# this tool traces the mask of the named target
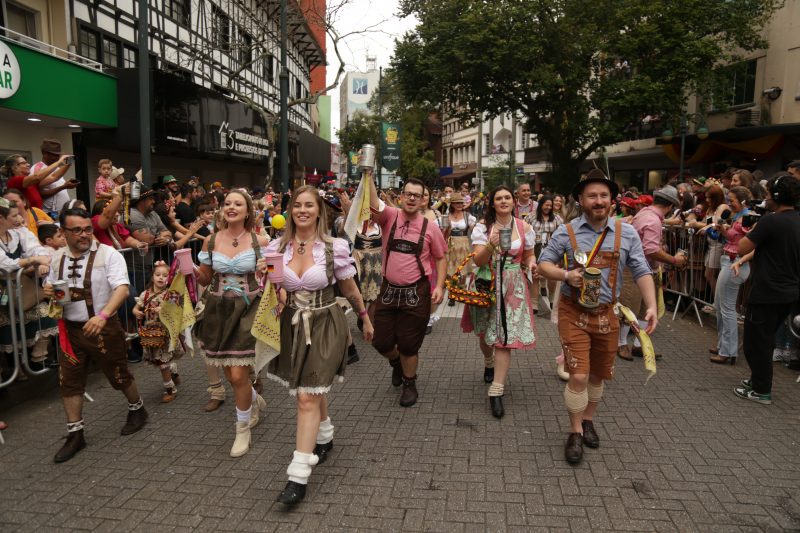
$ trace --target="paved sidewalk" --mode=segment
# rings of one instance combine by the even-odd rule
[[[209,415],[201,410],[207,398],[205,373],[200,360],[184,360],[180,366],[184,382],[175,403],[160,405],[160,381],[157,370],[136,364],[135,373],[151,418],[144,430],[130,437],[118,436],[126,414],[124,398],[94,373],[88,390],[96,401],[85,408],[87,448],[72,460],[58,466],[51,461],[65,434],[65,420],[56,390],[0,414],[11,426],[0,449],[0,530],[7,531],[292,531],[352,530],[411,531],[800,531],[800,384],[795,383],[796,374],[776,365],[774,404],[766,407],[735,398],[732,388],[747,372],[747,365],[716,366],[706,360],[716,332],[691,322],[664,320],[654,339],[657,351],[665,355],[657,374],[646,386],[643,364],[618,360],[616,381],[608,385],[596,424],[602,442],[599,450],[587,450],[582,465],[569,467],[562,458],[568,423],[562,400],[563,384],[555,376],[553,359],[559,349],[554,325],[539,319],[537,350],[514,354],[505,401],[507,415],[499,421],[490,416],[476,338],[459,333],[457,308],[441,307],[444,315],[424,344],[419,378],[420,402],[409,410],[399,407],[386,362],[359,340],[360,362],[348,369],[347,382],[336,386],[329,400],[336,432],[333,456],[313,472],[306,501],[289,512],[273,501],[286,482],[285,471],[294,448],[295,412],[293,402],[278,384],[264,383],[268,410],[254,433],[252,450],[240,459],[229,458],[235,421],[231,391],[222,409]]]

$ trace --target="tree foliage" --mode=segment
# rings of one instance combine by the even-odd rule
[[[402,13],[416,15],[420,25],[397,42],[392,64],[406,99],[431,105],[445,105],[466,122],[514,111],[524,114],[527,129],[549,150],[556,180],[562,186],[575,181],[579,164],[599,147],[622,140],[625,126],[648,115],[678,117],[692,93],[708,99],[720,82],[718,65],[734,62],[740,53],[765,47],[761,31],[782,0],[559,0],[401,0]]]
[[[369,114],[358,110],[344,127],[337,131],[341,153],[346,154],[350,151],[356,151],[364,144],[373,144],[380,153],[380,124],[379,117],[383,116],[383,121],[398,123],[401,127],[401,159],[397,175],[406,178],[416,178],[425,181],[435,179],[437,172],[434,156],[425,134],[425,128],[433,109],[419,103],[412,103],[405,99],[404,94],[398,86],[395,74],[390,70],[385,70],[379,88],[368,104]]]

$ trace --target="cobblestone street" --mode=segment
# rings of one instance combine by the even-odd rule
[[[65,435],[65,419],[56,389],[0,413],[9,426],[0,450],[0,529],[7,531],[214,531],[365,530],[400,531],[800,531],[800,417],[797,410],[800,388],[794,373],[776,364],[772,406],[763,406],[737,399],[731,390],[748,371],[744,360],[734,367],[709,364],[706,351],[714,344],[715,331],[687,320],[674,322],[666,316],[654,338],[657,351],[664,355],[655,377],[646,385],[643,363],[618,360],[616,381],[608,385],[596,424],[602,443],[598,450],[587,449],[582,464],[570,467],[562,458],[568,423],[553,359],[558,352],[557,332],[549,321],[537,320],[537,350],[514,355],[505,399],[506,417],[498,421],[490,415],[476,338],[460,333],[455,308],[447,308],[423,347],[419,377],[420,402],[410,409],[399,407],[386,362],[359,340],[360,362],[349,368],[346,382],[331,393],[331,416],[336,429],[334,454],[312,474],[305,503],[290,511],[273,501],[286,482],[285,471],[294,448],[295,410],[292,400],[279,385],[265,381],[266,414],[254,432],[250,453],[236,460],[228,455],[235,431],[232,393],[218,412],[204,414],[207,381],[200,359],[181,361],[182,384],[176,402],[161,405],[159,372],[140,363],[134,369],[150,418],[145,429],[130,437],[118,436],[126,415],[124,397],[110,388],[100,373],[93,373],[88,390],[95,400],[85,408],[87,448],[66,464],[51,462]]]

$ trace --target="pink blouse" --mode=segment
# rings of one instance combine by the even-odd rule
[[[326,275],[325,250],[325,243],[318,240],[313,244],[313,251],[314,265],[304,272],[301,278],[287,265],[292,260],[294,252],[294,243],[289,241],[283,254],[284,270],[283,282],[281,286],[289,292],[294,292],[300,290],[314,291],[323,289],[331,284]],[[334,276],[336,280],[344,280],[356,276],[356,270],[354,261],[350,254],[349,244],[343,239],[334,238],[333,245]],[[275,239],[269,243],[266,252],[278,253],[280,245],[280,239]]]

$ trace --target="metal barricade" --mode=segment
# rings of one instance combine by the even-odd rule
[[[0,380],[0,388],[4,388],[14,382],[23,369],[28,375],[40,375],[49,372],[48,368],[36,371],[31,369],[28,359],[28,350],[25,332],[26,328],[24,320],[25,312],[22,275],[26,275],[24,269],[19,269],[14,272],[2,272],[6,283],[4,296],[7,298],[9,325],[13,353],[11,359],[13,365],[12,372],[9,378],[5,380]],[[36,276],[34,286],[35,305],[39,306],[40,296],[39,278]],[[41,316],[38,321],[41,330]]]
[[[714,301],[714,291],[712,285],[706,277],[706,263],[716,264],[716,258],[706,258],[709,253],[717,254],[717,250],[709,246],[709,242],[705,232],[700,232],[681,226],[664,226],[662,231],[663,243],[667,252],[673,255],[680,249],[687,251],[688,255],[686,268],[682,270],[669,266],[666,270],[668,274],[663,290],[678,296],[673,313],[673,321],[680,310],[681,302],[685,300],[688,304],[681,314],[682,319],[690,310],[694,309],[696,317],[702,328],[703,324],[700,308],[706,306],[713,307]],[[749,280],[739,288],[742,302],[746,301],[746,295],[750,288]],[[716,278],[719,272],[711,274]]]

